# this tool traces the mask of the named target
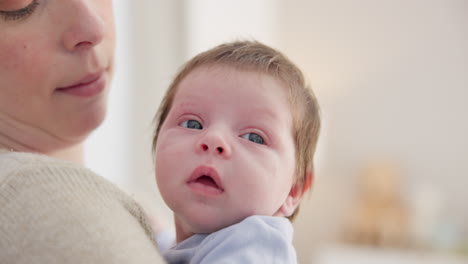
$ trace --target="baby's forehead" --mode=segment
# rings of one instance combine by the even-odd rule
[[[208,65],[206,66],[200,66],[194,69],[185,76],[178,84],[172,102],[180,107],[192,107],[197,101],[204,100],[217,100],[225,97],[227,93],[231,100],[237,100],[239,103],[239,107],[244,107],[248,104],[252,104],[254,109],[257,103],[268,102],[271,104],[260,106],[264,109],[275,109],[279,103],[291,105],[288,89],[284,83],[274,76],[263,72],[223,65]],[[290,106],[288,110],[293,110]]]
[[[183,86],[189,83],[193,83],[207,78],[211,80],[220,79],[224,82],[232,81],[234,78],[239,84],[251,82],[258,82],[262,83],[269,82],[269,85],[253,86],[251,90],[253,92],[261,88],[265,88],[267,89],[272,86],[279,87],[286,91],[290,89],[288,83],[278,76],[273,73],[267,72],[260,69],[254,68],[222,64],[209,64],[205,65],[197,66],[186,74],[180,81],[176,89],[180,90],[182,85]],[[221,89],[224,86],[220,85]]]
[[[246,70],[229,67],[211,67],[209,68],[204,68],[196,69],[188,74],[179,84],[177,94],[192,94],[192,96],[196,96],[198,94],[202,94],[210,96],[216,96],[221,94],[219,93],[229,93],[233,95],[242,95],[245,91],[244,87],[248,87],[248,97],[256,96],[259,97],[274,93],[285,93],[286,89],[281,81],[269,74],[251,70]]]
[[[195,67],[188,72],[187,73],[184,79],[185,79],[189,76],[204,74],[215,76],[220,75],[230,77],[228,76],[249,75],[255,75],[259,77],[270,77],[276,79],[279,81],[281,80],[275,76],[274,72],[270,72],[264,69],[259,67],[255,67],[254,65],[242,65],[223,63],[209,63],[201,65]]]

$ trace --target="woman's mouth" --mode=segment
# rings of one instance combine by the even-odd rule
[[[89,75],[83,78],[79,81],[75,83],[65,87],[61,87],[56,89],[57,92],[65,93],[70,95],[82,97],[91,97],[96,95],[102,92],[106,85],[106,78],[103,71],[97,73]]]

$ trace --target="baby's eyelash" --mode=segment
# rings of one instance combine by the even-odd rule
[[[30,4],[23,8],[17,10],[7,11],[0,11],[0,15],[4,21],[13,21],[22,19],[27,17],[31,15],[35,10],[39,4],[38,0],[33,0]]]

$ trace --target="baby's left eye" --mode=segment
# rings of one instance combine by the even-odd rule
[[[186,120],[179,124],[180,126],[191,129],[199,129],[199,130],[203,129],[203,127],[201,123],[195,120]]]
[[[247,133],[243,135],[240,136],[243,138],[253,142],[257,144],[265,144],[264,141],[264,139],[259,135],[255,133]]]

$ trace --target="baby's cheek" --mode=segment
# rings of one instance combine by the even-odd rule
[[[164,136],[158,139],[158,143],[155,154],[156,154],[156,166],[161,166],[159,167],[177,164],[184,158],[186,154],[180,143],[176,142],[173,140],[167,140]]]

